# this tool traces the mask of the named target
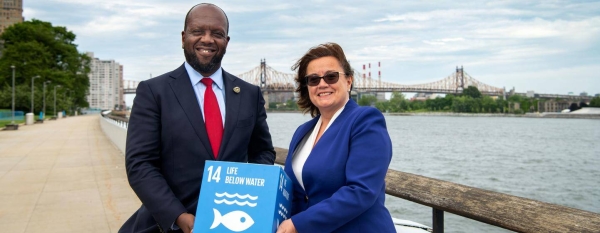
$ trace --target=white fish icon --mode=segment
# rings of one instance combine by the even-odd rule
[[[228,229],[235,232],[240,232],[245,230],[249,228],[254,224],[254,220],[246,213],[242,211],[236,210],[238,211],[233,211],[222,216],[218,210],[213,208],[214,214],[214,220],[210,228],[211,229],[215,229],[220,223]]]

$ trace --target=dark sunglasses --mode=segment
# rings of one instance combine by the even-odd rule
[[[308,86],[317,86],[320,82],[321,78],[322,79],[328,84],[334,84],[338,82],[340,73],[341,74],[346,74],[342,72],[328,72],[323,76],[321,77],[315,74],[306,76],[305,78]]]

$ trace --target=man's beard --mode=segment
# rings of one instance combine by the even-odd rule
[[[185,48],[184,53],[187,62],[198,72],[202,74],[203,73],[211,73],[215,72],[224,57],[225,51],[224,49],[222,54],[215,54],[208,64],[204,64],[200,63],[200,62],[194,51],[194,50],[189,51]]]

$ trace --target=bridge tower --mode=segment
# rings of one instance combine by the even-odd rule
[[[463,66],[460,67],[460,70],[457,65],[456,70],[456,76],[455,74],[456,80],[455,79],[456,86],[456,90],[455,88],[456,93],[461,93],[465,88],[465,80]],[[460,89],[460,92],[459,91]]]
[[[267,87],[267,83],[266,78],[267,80],[266,63],[266,59],[261,59],[260,70],[261,71],[260,78],[260,86],[261,90],[263,90],[262,94],[265,101],[265,109],[269,109],[269,98],[268,91],[264,91]]]

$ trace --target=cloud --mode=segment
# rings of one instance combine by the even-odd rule
[[[382,62],[382,80],[404,84],[416,84],[439,80],[453,72],[456,66],[464,65],[466,71],[480,81],[498,86],[522,86],[532,90],[553,86],[568,86],[566,80],[576,83],[587,83],[588,92],[600,92],[600,78],[591,71],[600,59],[600,2],[572,1],[465,1],[461,2],[439,1],[435,3],[406,1],[351,1],[339,2],[322,0],[289,3],[276,1],[259,0],[255,1],[216,1],[215,3],[227,12],[231,25],[231,40],[222,66],[233,74],[243,73],[259,65],[260,59],[266,58],[269,65],[282,72],[291,73],[290,66],[311,47],[326,42],[337,42],[342,46],[353,67],[362,69],[362,64]],[[113,59],[124,65],[126,79],[141,79],[169,71],[180,65],[184,59],[180,48],[183,20],[192,3],[180,0],[167,1],[151,0],[142,1],[98,0],[31,0],[25,2],[24,13],[27,19],[34,17],[57,25],[66,26],[78,35],[76,42],[81,50],[92,51],[102,59]],[[547,83],[528,77],[547,77]]]

